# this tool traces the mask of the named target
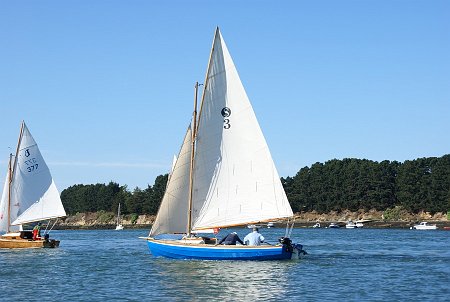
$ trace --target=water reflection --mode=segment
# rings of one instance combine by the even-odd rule
[[[170,260],[162,258],[156,258],[152,264],[159,273],[162,283],[163,291],[168,292],[183,292],[183,296],[177,296],[180,300],[187,299],[209,299],[216,298],[225,301],[233,301],[254,300],[258,301],[273,300],[282,297],[283,290],[287,283],[288,270],[290,266],[289,261],[263,261],[259,262],[249,261],[200,261]]]

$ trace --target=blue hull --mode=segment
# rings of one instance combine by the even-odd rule
[[[245,246],[207,245],[203,244],[195,245],[182,244],[175,241],[167,241],[151,239],[147,240],[150,251],[155,256],[160,256],[168,258],[181,259],[217,260],[274,260],[291,259],[292,255],[284,246],[261,246],[253,247]]]

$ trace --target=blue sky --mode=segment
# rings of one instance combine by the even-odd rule
[[[401,161],[422,157],[441,156],[450,152],[450,2],[422,0],[320,1],[113,1],[4,1],[0,2],[0,181],[4,181],[8,154],[16,145],[21,120],[24,119],[37,142],[60,190],[72,185],[114,181],[131,188],[152,185],[156,176],[169,172],[173,155],[177,152],[190,119],[195,81],[203,82],[215,26],[219,26],[253,106],[281,177],[294,176],[302,167],[336,158],[365,158],[378,161],[387,159]]]

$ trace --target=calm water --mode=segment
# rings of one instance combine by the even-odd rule
[[[53,236],[61,239],[60,249],[20,250],[0,250],[0,301],[218,301],[297,301],[301,300],[312,301],[450,301],[450,231],[424,231],[380,229],[295,229],[292,238],[296,241],[301,241],[310,255],[299,261],[271,261],[263,262],[241,261],[189,261],[155,258],[149,253],[146,242],[136,237],[147,235],[148,230],[130,230],[118,231],[110,230],[54,231]],[[274,242],[276,238],[283,235],[284,229],[262,229],[263,236]],[[235,229],[242,238],[247,233],[248,229]]]

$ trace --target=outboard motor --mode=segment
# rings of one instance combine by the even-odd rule
[[[292,254],[292,259],[299,259],[297,258],[301,255],[305,255],[308,253],[304,250],[303,249],[303,245],[299,244],[293,244],[291,239],[286,237],[282,237],[280,238],[279,239],[280,244],[281,243],[286,250],[287,252],[291,252]]]

